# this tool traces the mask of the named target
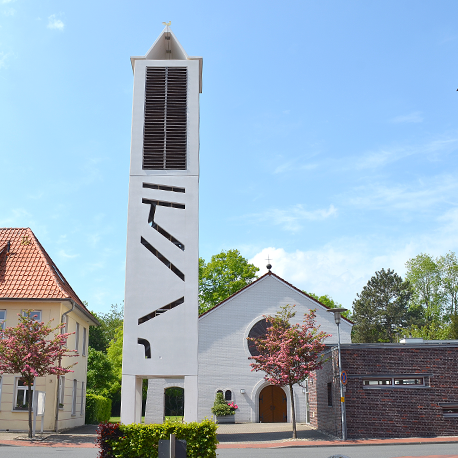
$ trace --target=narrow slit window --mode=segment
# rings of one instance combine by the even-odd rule
[[[170,186],[161,185],[157,184],[143,183],[143,188],[147,188],[152,189],[161,190],[173,192],[185,193],[185,188]]]
[[[138,338],[138,344],[144,346],[145,358],[146,359],[151,359],[151,348],[150,344],[148,340],[142,338]]]
[[[183,303],[184,303],[184,297],[181,297],[181,298],[166,305],[138,319],[138,323],[139,325],[148,321],[153,318],[162,314],[169,310],[170,310]]]
[[[164,229],[160,226],[154,221],[156,209],[157,201],[151,201],[145,202],[146,199],[143,199],[142,202],[150,205],[150,211],[148,217],[148,224],[150,224],[152,228],[159,232],[163,236],[183,251],[185,250],[184,244],[178,240]]]
[[[327,392],[328,406],[332,406],[333,404],[332,386],[332,382],[331,382],[327,384]]]
[[[185,281],[185,275],[156,249],[148,242],[142,237],[141,236],[141,241],[142,245],[143,245],[167,267],[178,276],[181,280]]]

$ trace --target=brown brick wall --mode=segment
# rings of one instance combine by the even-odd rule
[[[458,402],[458,346],[423,344],[418,345],[388,344],[352,344],[342,346],[342,368],[347,371],[348,377],[346,392],[347,428],[348,438],[419,437],[458,435],[458,418],[444,418],[442,409],[438,403],[445,402]],[[334,435],[340,436],[340,406],[327,408],[326,385],[332,376],[332,365],[336,366],[337,354],[332,360],[328,361],[323,369],[315,374],[316,379],[312,397],[315,401],[312,407],[316,414],[312,419],[313,425]],[[424,377],[427,387],[363,389],[363,378],[370,376],[406,376],[415,374]],[[340,400],[337,393],[336,401]]]
[[[341,437],[340,391],[338,373],[338,355],[336,350],[334,351],[328,351],[326,354],[327,361],[320,370],[313,374],[313,385],[311,383],[310,394],[311,425],[334,436]],[[328,383],[332,383],[332,407],[328,405]]]

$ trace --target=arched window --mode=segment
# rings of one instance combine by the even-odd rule
[[[225,400],[228,401],[232,401],[232,391],[230,390],[226,390],[225,393]]]
[[[258,338],[266,335],[267,330],[271,325],[267,323],[266,319],[262,319],[255,324],[251,329],[248,335],[249,338]],[[259,352],[256,347],[255,342],[248,340],[248,347],[249,351],[252,356],[258,356]]]

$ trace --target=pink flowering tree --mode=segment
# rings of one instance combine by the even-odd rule
[[[289,386],[293,432],[293,439],[297,438],[297,434],[293,388],[295,384],[301,385],[313,371],[320,369],[324,361],[322,354],[325,347],[324,340],[330,335],[318,330],[319,326],[315,326],[315,311],[313,310],[304,315],[303,324],[294,324],[290,322],[295,316],[294,306],[286,305],[274,316],[265,316],[268,328],[265,335],[257,338],[247,338],[255,344],[260,355],[250,357],[252,370],[265,372],[265,380],[274,385],[282,387]]]
[[[73,333],[60,333],[64,325],[53,327],[37,320],[32,311],[28,311],[23,315],[19,315],[19,324],[15,327],[10,327],[0,331],[0,374],[6,373],[11,374],[20,374],[23,382],[27,387],[27,395],[29,432],[27,437],[32,438],[32,388],[35,377],[53,374],[58,375],[63,375],[69,372],[74,372],[70,368],[73,364],[64,368],[61,363],[63,356],[75,356],[76,351],[66,349],[66,338]]]

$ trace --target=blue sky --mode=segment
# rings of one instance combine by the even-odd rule
[[[123,301],[127,203],[133,78],[129,56],[146,54],[167,21],[188,54],[204,56],[201,102],[200,255],[207,260],[219,251],[235,248],[257,265],[265,266],[268,254],[272,260],[273,271],[298,287],[319,294],[328,294],[347,308],[376,270],[391,268],[403,276],[406,260],[422,252],[438,255],[458,250],[458,122],[458,3],[454,1],[305,1],[273,2],[260,1],[126,2],[114,1],[0,0],[0,227],[30,227],[79,295],[96,312]]]

